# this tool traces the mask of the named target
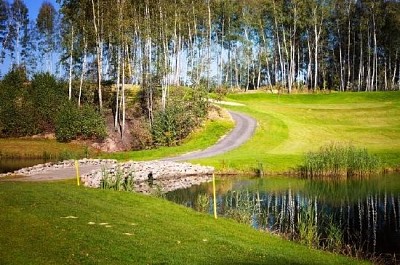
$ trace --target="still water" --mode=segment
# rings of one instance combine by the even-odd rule
[[[217,209],[219,216],[226,216],[251,225],[257,229],[280,233],[290,238],[302,241],[302,243],[348,253],[362,253],[367,256],[381,257],[392,262],[400,256],[400,175],[393,174],[385,176],[375,177],[365,180],[356,180],[339,182],[313,181],[275,177],[261,178],[217,178]],[[168,193],[167,199],[201,211],[212,213],[212,183],[206,183],[201,185]]]
[[[0,174],[14,171],[22,168],[29,167],[39,164],[50,162],[49,160],[39,159],[0,159]]]

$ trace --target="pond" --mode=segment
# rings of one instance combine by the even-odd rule
[[[12,172],[22,168],[29,167],[39,164],[44,164],[42,163],[50,162],[49,160],[39,159],[13,159],[4,158],[0,159],[0,174],[5,173]]]
[[[353,255],[357,255],[361,253],[366,257],[379,257],[389,263],[396,263],[395,259],[400,256],[400,174],[392,174],[387,176],[372,177],[367,180],[355,180],[339,182],[311,181],[279,177],[257,178],[217,178],[217,211],[219,216],[230,217],[259,229],[282,234],[286,237],[312,246]],[[187,189],[170,192],[166,194],[167,199],[201,211],[212,213],[212,183],[205,183]]]

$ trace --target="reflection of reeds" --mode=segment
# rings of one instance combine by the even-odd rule
[[[233,219],[241,223],[248,224],[250,225],[252,221],[252,218],[256,211],[260,208],[257,204],[257,200],[255,196],[248,191],[232,191],[227,194],[225,199],[227,208],[225,211],[225,216]]]
[[[208,195],[206,194],[198,194],[196,201],[195,208],[197,211],[202,212],[208,212],[210,205],[210,199]]]
[[[325,178],[337,178],[357,176],[363,177],[368,176],[381,170],[382,170],[382,163],[377,157],[369,154],[366,149],[357,148],[351,145],[346,146],[336,143],[332,143],[321,147],[319,151],[315,152],[310,152],[305,155],[304,163],[300,168],[300,172],[303,177],[312,179]]]
[[[316,217],[316,211],[310,202],[306,206],[302,208],[298,216],[298,222],[297,226],[298,230],[298,238],[299,242],[308,246],[313,247],[318,247],[320,240],[320,235],[318,231],[318,226]]]

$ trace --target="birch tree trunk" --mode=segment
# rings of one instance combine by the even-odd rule
[[[87,56],[87,41],[85,36],[83,37],[84,47],[83,55],[82,70],[80,80],[79,92],[78,101],[78,105],[80,108],[81,104],[81,99],[83,83],[84,77],[86,72]]]
[[[71,29],[71,38],[70,53],[69,70],[69,84],[68,88],[69,94],[69,100],[73,99],[72,98],[72,78],[73,60],[73,54],[74,44],[73,46],[74,38],[74,27],[72,24]]]
[[[98,93],[99,107],[101,111],[103,107],[102,100],[102,71],[103,51],[102,53],[103,45],[101,35],[99,27],[100,27],[100,0],[97,0],[97,8],[94,1],[95,0],[91,0],[92,4],[93,21],[96,43],[97,69]]]

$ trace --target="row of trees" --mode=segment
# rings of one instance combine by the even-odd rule
[[[369,90],[395,89],[399,87],[400,2],[396,0],[208,0],[201,1],[187,0],[142,0],[138,1],[122,0],[59,0],[61,8],[59,15],[51,3],[43,2],[36,20],[29,22],[28,9],[22,0],[14,0],[11,4],[6,0],[0,0],[0,35],[1,63],[7,53],[15,65],[23,64],[32,71],[36,70],[34,63],[39,51],[46,66],[40,70],[55,72],[56,68],[51,66],[56,54],[61,55],[58,59],[65,67],[68,78],[94,79],[98,82],[99,103],[101,108],[101,85],[103,80],[110,79],[122,85],[128,82],[146,85],[154,82],[164,87],[173,84],[197,84],[201,83],[243,87],[269,85],[281,85],[290,91],[295,87],[303,86],[314,89],[323,88]]]
[[[1,60],[8,56],[14,65],[23,65],[32,72],[37,71],[37,56],[41,56],[43,63],[39,69],[55,73],[59,67],[51,67],[56,60],[64,70],[59,72],[69,83],[69,100],[75,95],[80,106],[82,98],[82,88],[85,82],[97,83],[98,107],[103,108],[103,83],[110,80],[116,84],[115,123],[125,126],[126,92],[125,83],[140,84],[146,96],[146,113],[151,125],[154,119],[154,109],[153,95],[161,89],[161,112],[168,106],[168,92],[171,85],[187,85],[211,88],[221,86],[249,89],[263,86],[274,87],[291,92],[295,89],[327,89],[367,91],[400,89],[400,1],[394,0],[156,0],[57,0],[60,5],[59,15],[52,4],[44,2],[35,21],[29,22],[27,8],[22,0],[14,0],[11,4],[6,0],[0,0],[0,38]]]
[[[400,2],[395,0],[208,0],[201,1],[187,0],[143,0],[139,1],[119,0],[93,0],[81,1],[63,0],[61,4],[64,49],[65,57],[70,54],[70,62],[75,68],[75,73],[88,74],[97,80],[101,106],[101,80],[110,79],[123,86],[126,81],[140,84],[146,89],[158,83],[162,88],[164,105],[169,85],[191,84],[222,85],[245,88],[280,85],[290,92],[295,88],[304,87],[309,89],[328,88],[342,90],[381,90],[398,89],[400,85],[399,55],[400,39]]]

